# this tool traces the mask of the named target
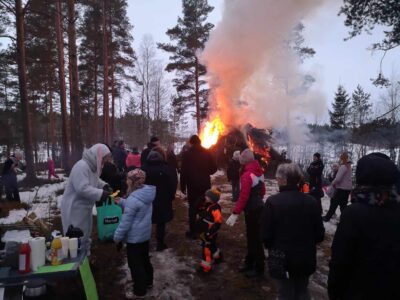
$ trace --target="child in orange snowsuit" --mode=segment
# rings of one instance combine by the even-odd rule
[[[198,271],[205,273],[211,272],[213,263],[218,263],[222,262],[222,253],[217,246],[216,241],[217,237],[217,233],[222,223],[222,217],[221,208],[218,202],[220,198],[221,191],[218,189],[211,189],[206,191],[205,196],[205,201],[203,206],[199,209],[198,216],[198,221],[200,234],[200,238],[202,242],[202,260],[199,267]]]

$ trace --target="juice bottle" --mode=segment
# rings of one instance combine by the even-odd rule
[[[62,252],[62,243],[59,237],[55,237],[57,238],[54,238],[51,244],[51,254],[50,256],[52,265],[58,265],[62,264],[63,253]]]
[[[28,242],[26,241],[25,241],[21,244],[19,254],[19,272],[24,274],[30,272],[30,259],[31,249]]]

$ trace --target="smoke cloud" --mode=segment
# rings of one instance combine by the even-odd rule
[[[211,117],[218,114],[225,124],[229,126],[238,126],[248,123],[261,128],[287,128],[290,142],[299,143],[306,141],[307,132],[304,120],[307,116],[313,118],[325,109],[325,101],[321,95],[315,87],[305,88],[304,79],[306,74],[301,70],[299,58],[285,46],[285,42],[296,25],[302,20],[310,16],[320,8],[327,0],[225,0],[222,20],[211,34],[208,42],[202,54],[202,61],[208,68],[208,82],[212,89],[211,102]]]

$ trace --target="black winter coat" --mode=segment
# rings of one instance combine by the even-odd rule
[[[214,174],[217,170],[216,162],[214,158],[209,151],[205,149],[199,145],[194,145],[188,150],[184,153],[182,158],[181,175],[181,188],[183,192],[187,190],[188,194],[203,194],[206,190],[211,188],[211,184],[210,175]]]
[[[240,168],[241,166],[239,161],[231,159],[228,165],[227,172],[227,177],[229,181],[239,181],[240,179]]]
[[[268,198],[264,207],[261,224],[262,240],[267,249],[275,250],[279,250],[285,253],[286,261],[286,269],[289,273],[289,277],[292,278],[308,276],[314,273],[316,269],[316,244],[323,241],[325,231],[322,220],[316,200],[311,196],[301,193],[295,188],[281,188],[281,192]]]
[[[324,167],[324,165],[321,160],[316,160],[318,161],[313,161],[310,165],[307,170],[310,180],[310,190],[315,189],[321,189],[322,185],[322,175]]]
[[[177,187],[177,175],[176,170],[160,158],[154,161],[148,160],[144,168],[143,169],[146,173],[146,179],[145,184],[156,186],[156,197],[153,203],[153,208],[152,221],[154,224],[161,223],[165,223],[171,221],[173,218],[173,214],[172,201],[174,200]]]
[[[147,148],[142,151],[141,156],[141,166],[142,168],[146,166],[148,155],[149,155],[151,151],[155,146],[153,143],[148,143],[147,146]]]
[[[114,164],[110,162],[106,162],[103,167],[102,172],[100,178],[108,184],[109,184],[113,191],[120,190],[122,193],[124,189],[126,189],[124,181],[124,177],[118,170],[115,164]]]
[[[328,290],[330,299],[337,300],[363,300],[376,299],[389,300],[400,299],[400,203],[388,203],[383,206],[377,206],[356,202],[346,208],[341,217],[332,245],[332,254],[328,282]]]
[[[118,168],[120,171],[124,171],[126,168],[126,161],[127,153],[125,149],[120,148],[116,148],[114,152],[112,153],[115,164]]]

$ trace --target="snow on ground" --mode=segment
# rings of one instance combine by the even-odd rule
[[[29,230],[10,230],[6,232],[5,233],[1,240],[3,243],[10,242],[21,242],[30,238],[31,237],[30,232]]]
[[[152,264],[154,268],[154,286],[146,295],[146,299],[158,299],[162,300],[177,299],[195,299],[191,292],[189,283],[195,278],[195,268],[196,262],[192,261],[188,258],[184,258],[178,257],[172,249],[168,249],[161,252],[150,252]],[[121,280],[121,284],[125,286],[125,290],[130,290],[132,287],[132,282],[129,268],[127,263],[121,268],[126,276]]]
[[[10,211],[8,216],[4,218],[0,218],[0,224],[13,224],[19,222],[25,217],[27,216],[27,211],[24,209],[16,209]]]

